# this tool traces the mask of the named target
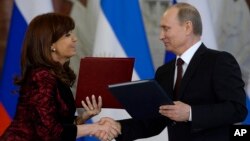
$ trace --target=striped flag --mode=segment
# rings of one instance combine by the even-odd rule
[[[13,91],[17,90],[17,87],[13,85],[13,77],[20,74],[20,63],[21,53],[22,41],[28,24],[36,15],[44,13],[53,11],[51,0],[33,1],[35,0],[14,0],[11,22],[9,33],[8,41],[6,49],[5,57],[2,74],[1,73],[0,88],[0,125],[0,136],[9,124],[14,115],[17,102],[18,94],[14,94]]]
[[[139,0],[126,0],[122,1],[106,0],[101,0],[100,9],[97,26],[96,36],[94,46],[93,56],[102,57],[135,57],[135,65],[132,80],[146,79],[150,79],[154,77],[154,69],[149,48],[145,31],[139,3]],[[131,118],[126,111],[122,109],[105,109],[103,108],[101,113],[96,117],[93,118],[94,121],[98,120],[101,117],[107,116],[111,117],[115,119],[120,119]],[[165,129],[163,133],[158,136],[146,139],[138,139],[144,141],[163,140],[168,141],[167,131]]]
[[[139,1],[135,0],[118,1],[106,0],[101,0],[101,10],[99,15],[99,19],[98,23],[97,28],[96,38],[94,46],[94,56],[101,56],[124,57],[136,57],[135,68],[135,72],[134,79],[141,79],[152,78],[154,75],[154,71],[151,57],[144,28],[142,17],[139,5]]]

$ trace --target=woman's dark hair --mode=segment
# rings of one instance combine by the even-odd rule
[[[22,85],[27,78],[26,78],[30,70],[38,68],[48,68],[51,72],[63,82],[68,85],[72,86],[76,78],[76,76],[73,71],[69,66],[69,61],[62,65],[58,62],[56,62],[52,59],[51,52],[51,48],[52,44],[58,40],[62,36],[75,28],[74,22],[70,16],[63,15],[56,13],[48,13],[37,16],[30,23],[26,32],[23,44],[21,58],[21,77],[15,79],[15,84]]]

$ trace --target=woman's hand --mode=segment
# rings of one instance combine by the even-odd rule
[[[102,100],[101,96],[98,96],[98,101],[97,103],[95,95],[92,95],[91,97],[91,101],[89,97],[86,97],[86,101],[81,101],[82,105],[85,110],[82,114],[81,116],[77,117],[76,123],[78,124],[82,124],[87,120],[92,117],[100,113],[101,111],[102,104]]]
[[[100,119],[97,123],[98,123],[100,127],[99,126],[99,131],[94,133],[94,135],[102,141],[110,141],[115,138],[120,134],[121,134],[121,127],[120,123],[111,118],[107,117],[104,117]]]
[[[98,98],[98,104],[96,101],[95,95],[92,95],[91,100],[92,98],[92,102],[91,102],[89,97],[86,97],[86,102],[82,101],[82,106],[83,106],[85,110],[83,114],[84,115],[86,115],[90,117],[94,116],[100,113],[101,111],[102,103],[102,99],[100,95]]]

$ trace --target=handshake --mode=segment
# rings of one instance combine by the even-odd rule
[[[102,99],[99,95],[98,100],[98,102],[93,94],[91,97],[92,98],[86,97],[86,101],[82,101],[82,105],[85,110],[81,115],[82,116],[77,117],[76,121],[77,129],[77,137],[80,137],[88,135],[92,136],[92,135],[98,138],[102,141],[110,141],[116,137],[120,134],[121,134],[121,127],[120,123],[112,119],[113,118],[105,117],[101,118],[99,121],[91,124],[85,124],[85,121],[98,114],[101,112],[102,103]]]
[[[87,124],[77,125],[78,127],[78,137],[88,135],[92,136],[92,135],[98,138],[102,141],[110,141],[115,138],[120,134],[121,134],[121,127],[120,123],[116,121],[111,118],[107,117],[103,117],[97,122],[91,124]],[[85,133],[85,135],[83,134],[80,133]]]

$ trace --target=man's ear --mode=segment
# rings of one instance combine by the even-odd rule
[[[191,21],[185,21],[184,25],[185,27],[186,34],[188,35],[192,33],[193,33],[193,25]]]

